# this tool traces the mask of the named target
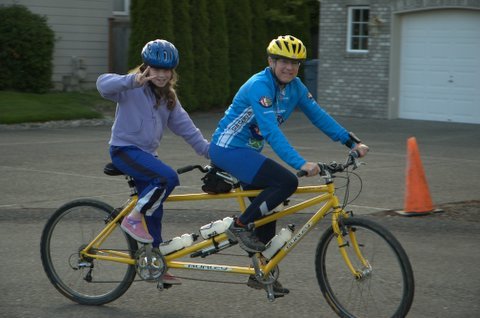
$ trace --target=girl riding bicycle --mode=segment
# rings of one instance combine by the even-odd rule
[[[122,172],[134,178],[139,192],[139,200],[132,212],[123,220],[121,226],[124,231],[137,240],[144,243],[152,243],[153,247],[158,247],[162,240],[161,232],[162,228],[163,203],[179,182],[178,176],[174,170],[159,159],[157,149],[162,138],[164,129],[168,127],[174,133],[182,137],[198,154],[207,157],[209,145],[180,103],[175,92],[177,77],[175,70],[179,62],[178,51],[172,43],[157,39],[146,44],[141,53],[143,63],[137,73],[125,75],[111,74],[102,74],[97,81],[97,89],[103,97],[117,102],[116,114],[109,143],[112,162]],[[177,284],[180,282],[171,275],[165,275],[164,283]],[[148,231],[144,228],[142,219],[145,218]]]

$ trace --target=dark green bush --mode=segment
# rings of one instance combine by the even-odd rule
[[[250,0],[239,0],[237,1],[231,1],[227,2],[226,11],[228,19],[227,23],[229,44],[229,60],[231,81],[230,82],[230,95],[229,102],[240,87],[252,74],[251,70],[252,60],[252,44],[251,40],[252,32],[252,18],[250,4]],[[261,59],[265,59],[264,55]]]
[[[227,28],[227,17],[225,13],[225,4],[223,0],[210,0],[208,8],[209,20],[209,31],[208,42],[207,44],[210,52],[209,61],[210,68],[208,77],[211,82],[210,95],[212,96],[210,108],[225,108],[230,102],[229,98],[230,96],[230,70],[228,52],[229,54],[229,42],[228,35],[225,31]]]
[[[212,81],[209,75],[210,69],[210,48],[208,40],[209,38],[209,20],[207,8],[208,4],[208,0],[197,0],[194,6],[190,7],[191,13],[190,12],[192,26],[196,26],[194,35],[192,39],[194,55],[194,67],[193,71],[194,81],[186,84],[192,85],[196,96],[193,106],[193,110],[200,109],[208,109],[212,102],[212,94],[211,90],[212,86]]]
[[[174,44],[177,48],[179,52],[180,62],[177,71],[179,75],[179,81],[177,84],[177,90],[182,106],[188,111],[193,111],[195,103],[194,88],[193,90],[194,74],[193,72],[194,66],[193,35],[191,30],[190,5],[191,0],[175,0],[175,5],[173,6],[174,24],[174,34],[175,40]]]
[[[48,25],[46,18],[30,12],[26,7],[18,5],[11,6],[0,6],[0,90],[8,89],[41,93],[49,90],[52,86],[51,78],[52,76],[52,61],[54,45],[54,33]]]
[[[318,0],[239,0],[235,1],[215,0],[162,0],[156,1],[136,0],[131,2],[131,28],[129,59],[129,67],[135,67],[140,61],[140,51],[145,43],[153,38],[162,38],[173,42],[178,49],[180,54],[178,93],[183,106],[189,111],[217,108],[226,108],[239,88],[252,74],[260,71],[267,66],[266,49],[270,41],[280,35],[290,34],[299,37],[307,47],[309,60],[317,57],[315,42],[318,37],[318,25],[319,7]]]
[[[150,41],[157,39],[163,39],[171,42],[175,44],[174,40],[173,23],[173,9],[171,0],[154,1],[146,0],[137,0],[132,2],[130,7],[131,25],[131,34],[130,39],[128,64],[129,68],[134,68],[142,63],[141,56],[141,52],[145,44]]]

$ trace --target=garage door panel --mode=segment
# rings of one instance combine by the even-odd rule
[[[399,97],[399,117],[404,118],[475,123],[480,123],[480,12],[471,10],[437,10],[411,14],[402,17],[401,26],[400,78]]]
[[[421,70],[415,69],[417,70],[406,70],[404,74],[405,85],[409,88],[412,89],[416,89],[416,86],[420,88],[423,84],[424,83],[421,78],[422,70]]]
[[[414,96],[410,97],[407,96],[406,99],[408,99],[408,108],[405,109],[405,114],[404,118],[410,119],[433,120],[439,120],[442,118],[445,111],[449,107],[449,103],[443,99],[423,98],[418,98]],[[425,110],[429,110],[428,116],[425,115]]]

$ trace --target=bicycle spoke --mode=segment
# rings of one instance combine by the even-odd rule
[[[105,225],[104,220],[112,208],[96,201],[84,200],[60,208],[47,224],[42,237],[42,259],[47,275],[58,290],[71,299],[80,303],[93,304],[102,304],[114,300],[124,293],[133,280],[135,273],[134,267],[127,264],[82,257],[79,252],[97,236]],[[102,249],[106,251],[130,251],[134,252],[136,245],[131,242],[121,229],[116,228],[102,244]],[[92,254],[100,254],[102,250],[91,250]]]
[[[346,266],[344,261],[339,252],[338,245],[331,229],[325,233],[317,249],[316,267],[318,280],[323,293],[330,300],[329,304],[337,311],[348,317],[391,317],[401,313],[408,312],[413,296],[413,274],[407,258],[397,241],[387,234],[385,230],[372,222],[352,218],[344,222],[355,227],[355,235],[363,257],[367,260],[371,267],[362,278],[356,279]],[[347,255],[356,269],[365,268],[356,255],[349,237],[345,235]]]

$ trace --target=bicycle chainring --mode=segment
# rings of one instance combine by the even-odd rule
[[[258,280],[265,285],[275,283],[277,280],[279,276],[279,269],[278,265],[274,267],[267,276],[262,278]]]
[[[152,248],[149,246],[146,247],[144,246],[137,250],[135,256],[136,262],[135,266],[137,274],[145,281],[158,281],[166,271],[166,264],[165,260],[163,256],[157,248]]]

